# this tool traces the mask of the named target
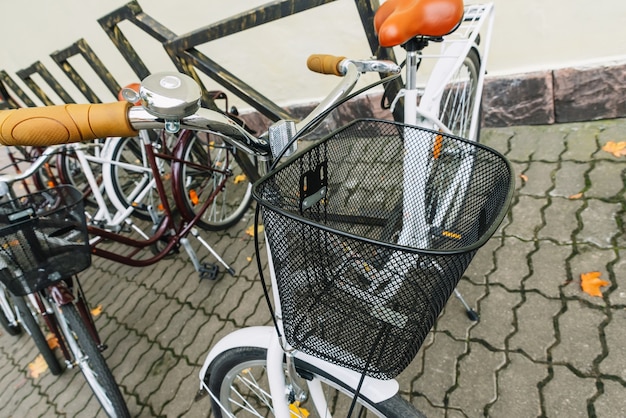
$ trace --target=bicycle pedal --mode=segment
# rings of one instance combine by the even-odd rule
[[[200,276],[200,280],[206,279],[212,281],[216,280],[219,272],[219,268],[216,264],[212,264],[204,263],[200,266],[199,272]]]

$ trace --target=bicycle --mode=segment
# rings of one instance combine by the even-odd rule
[[[124,399],[101,353],[105,347],[100,341],[86,299],[76,275],[90,266],[91,258],[81,193],[73,187],[63,185],[7,201],[0,205],[0,280],[10,292],[16,309],[53,374],[60,374],[61,369],[54,354],[41,334],[40,326],[33,315],[34,310],[55,336],[68,368],[78,366],[99,402],[107,414],[112,417],[124,417],[129,415]],[[28,299],[34,308],[27,306]]]
[[[93,237],[90,242],[93,254],[118,262],[133,266],[144,266],[156,263],[183,245],[201,278],[216,279],[218,272],[217,265],[200,262],[187,237],[190,233],[223,265],[228,273],[234,274],[234,270],[201,237],[195,227],[207,230],[219,230],[234,225],[244,214],[252,201],[250,180],[258,176],[254,162],[216,136],[200,136],[187,129],[175,135],[162,130],[158,132],[142,129],[133,137],[123,136],[84,143],[50,146],[25,172],[15,175],[4,175],[4,182],[13,183],[31,176],[52,159],[56,159],[59,181],[79,188],[95,210],[89,215],[88,230]],[[134,215],[149,222],[147,231],[135,220],[130,218]],[[131,236],[127,232],[139,234],[138,238]]]
[[[154,74],[143,81],[141,95],[144,108],[117,109],[111,118],[120,124],[107,127],[107,135],[130,136],[128,129],[160,128],[211,131],[263,162],[279,161],[298,139],[317,138],[257,182],[255,197],[263,209],[271,284],[266,294],[276,326],[244,328],[227,335],[211,349],[200,372],[200,390],[210,394],[215,416],[242,414],[254,407],[262,408],[256,417],[272,412],[277,416],[314,412],[325,417],[331,408],[340,415],[355,403],[380,416],[422,416],[417,410],[399,395],[395,375],[409,363],[477,250],[501,223],[512,195],[513,177],[510,165],[501,155],[477,143],[458,138],[441,131],[389,121],[361,119],[341,128],[325,123],[342,100],[356,99],[365,89],[347,97],[363,72],[397,73],[401,69],[393,63],[370,60],[356,61],[323,57],[312,59],[343,77],[331,94],[301,123],[280,122],[272,127],[267,137],[256,138],[223,115],[199,107],[199,98],[182,93],[192,78],[171,73]],[[466,186],[448,197],[446,181],[426,181],[423,190],[392,178],[420,173],[405,170],[406,160],[415,154],[431,156],[426,169],[440,155],[446,155],[449,167],[465,167],[460,176]],[[402,219],[404,197],[425,200],[427,195],[442,196],[456,205],[459,198],[462,210],[447,216],[445,225],[435,223],[426,210]],[[364,196],[359,205],[336,204],[335,198]],[[425,236],[431,245],[422,247],[411,245],[415,236]],[[341,394],[348,394],[346,409],[334,409]],[[365,344],[389,336],[389,348],[374,344]],[[389,188],[389,194],[373,199],[381,190],[381,183]],[[1,140],[6,144],[26,139],[5,136]],[[84,137],[64,134],[63,140],[81,141]],[[84,116],[78,118],[80,126],[95,124]],[[310,276],[315,279],[303,284],[292,279]],[[400,243],[406,228],[417,231]],[[360,327],[346,330],[342,326],[360,321]],[[425,287],[413,286],[416,276],[424,280]],[[421,169],[422,177],[433,178],[430,170]],[[89,113],[93,119],[99,108],[92,104]],[[373,166],[384,171],[368,171]],[[328,395],[322,385],[333,390]],[[343,212],[345,206],[356,211]],[[302,231],[309,235],[300,240]],[[385,138],[384,143],[371,140]]]

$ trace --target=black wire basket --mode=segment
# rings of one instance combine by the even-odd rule
[[[396,377],[412,361],[477,250],[492,236],[505,216],[512,194],[514,182],[511,166],[502,155],[484,146],[436,132],[391,122],[365,119],[353,122],[295,155],[255,184],[254,196],[263,209],[263,220],[277,280],[285,337],[293,348],[373,377],[386,379]]]
[[[58,281],[69,277],[88,268],[92,262],[84,211],[82,193],[72,186],[63,185],[47,190],[38,192],[12,200],[0,204],[0,280],[14,295],[23,296],[40,290]]]

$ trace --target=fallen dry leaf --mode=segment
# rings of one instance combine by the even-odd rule
[[[245,232],[248,235],[253,237],[254,235],[254,225],[252,225],[246,229]],[[262,233],[264,230],[264,226],[262,225],[258,225],[257,231],[258,233]]]
[[[569,199],[574,200],[579,199],[583,197],[583,193],[581,193],[583,192],[579,193],[569,196]]]
[[[602,148],[602,150],[610,153],[614,156],[620,158],[618,157],[626,156],[626,141],[615,142],[613,141],[608,141]]]
[[[528,176],[527,176],[524,174],[520,174],[520,178],[525,182],[529,181],[528,180]]]
[[[103,309],[101,304],[95,307],[96,308],[91,309],[91,315],[95,317],[99,316],[102,313]]]
[[[244,182],[246,179],[247,178],[245,174],[241,174],[236,176],[235,177],[233,180],[234,184],[237,184],[241,182]]]
[[[596,272],[581,273],[581,287],[584,292],[592,296],[602,297],[602,293],[599,287],[607,286],[610,284],[608,281],[600,279],[601,273],[596,271]]]
[[[58,347],[59,347],[58,339],[57,338],[54,334],[50,333],[46,335],[46,337],[47,343],[51,350],[53,350]]]
[[[253,258],[249,256],[245,258],[247,259],[246,260],[249,262],[251,262]]]
[[[39,354],[34,361],[28,364],[28,376],[35,379],[37,378],[48,369],[48,365],[41,354]]]

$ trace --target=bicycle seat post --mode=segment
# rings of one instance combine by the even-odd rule
[[[404,123],[412,125],[416,125],[417,121],[417,114],[415,110],[417,99],[417,84],[416,75],[421,61],[420,58],[421,51],[428,45],[427,39],[421,38],[413,38],[401,46],[407,51],[405,71],[406,71],[405,82],[405,103],[409,104],[404,106]]]

